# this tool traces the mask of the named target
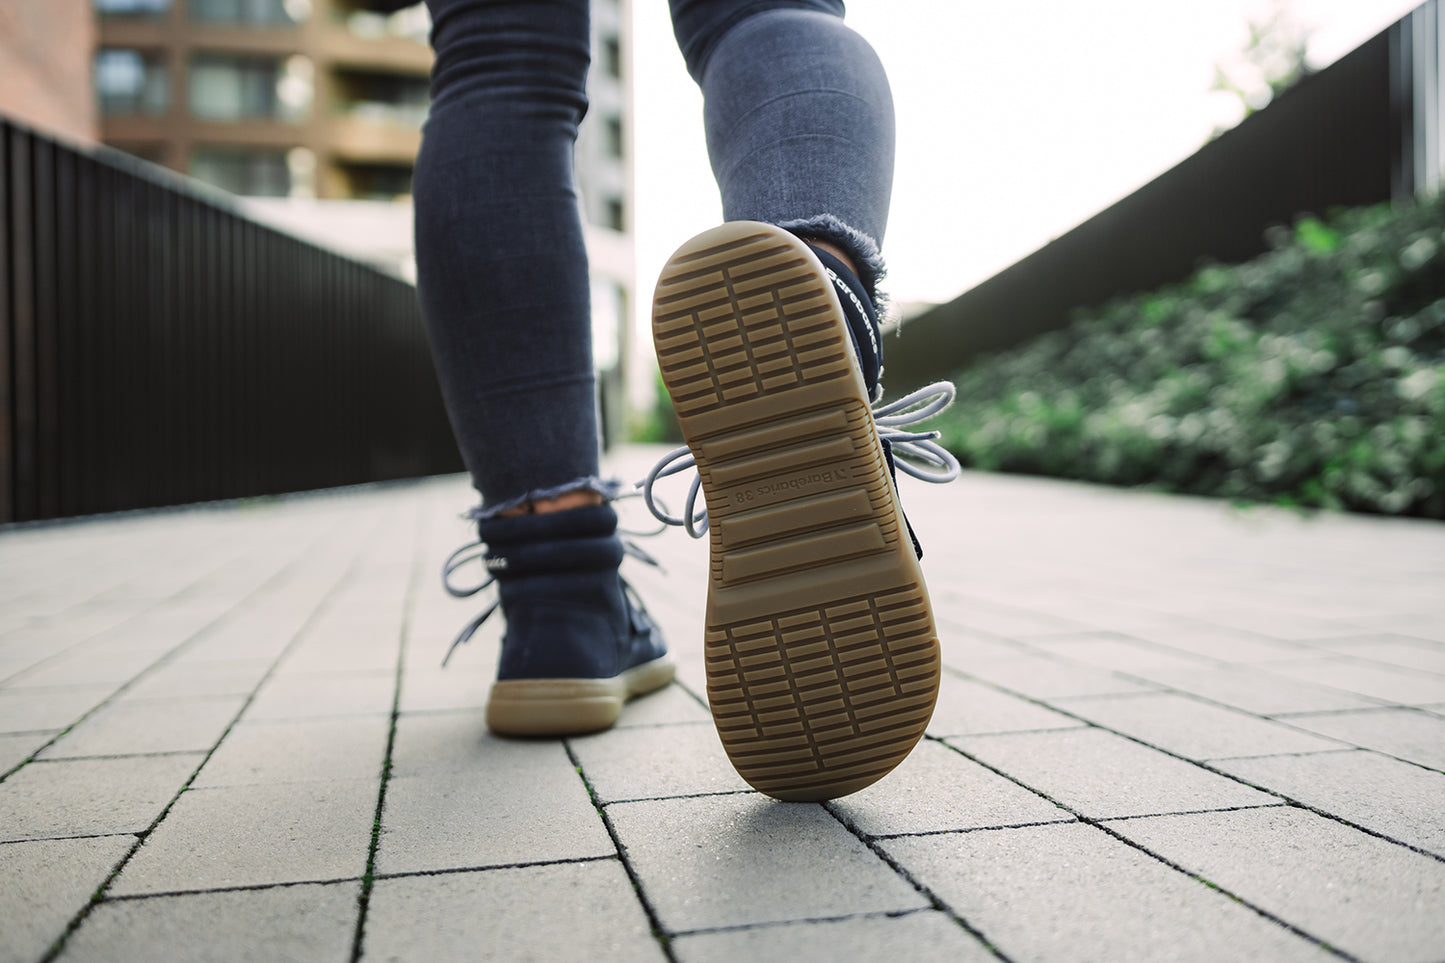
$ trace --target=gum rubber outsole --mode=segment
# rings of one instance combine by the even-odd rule
[[[817,259],[800,239],[768,224],[731,221],[694,238],[677,251],[662,272],[653,304],[653,335],[661,372],[700,475],[710,522],[710,576],[704,636],[708,699],[721,741],[739,774],[757,790],[783,800],[824,800],[860,790],[895,768],[923,735],[937,698],[941,658],[927,591],[898,505],[837,295]]]
[[[502,680],[493,683],[486,709],[487,726],[494,733],[507,736],[552,736],[577,735],[605,730],[616,723],[627,699],[649,693],[670,683],[675,676],[675,664],[669,655],[663,656],[607,679],[548,679]]]

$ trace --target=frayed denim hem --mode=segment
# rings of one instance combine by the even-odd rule
[[[878,285],[886,275],[886,266],[876,241],[868,235],[852,227],[834,215],[825,214],[814,217],[779,222],[777,226],[804,239],[823,240],[841,247],[860,269],[860,279],[879,312],[883,315],[886,296],[878,290]]]
[[[489,519],[533,501],[553,499],[569,492],[588,490],[596,492],[608,501],[613,501],[631,487],[619,479],[603,479],[589,475],[558,486],[532,490],[521,496],[503,501],[491,506],[478,506],[469,510],[464,517],[474,521],[481,521]]]

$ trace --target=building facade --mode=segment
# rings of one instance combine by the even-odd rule
[[[104,142],[240,195],[380,199],[409,194],[411,168],[426,110],[430,52],[425,43],[426,17],[420,6],[386,18],[347,0],[94,0],[99,29],[93,70]]]
[[[94,141],[98,135],[96,103],[91,84],[91,55],[95,46],[95,27],[90,0],[5,0],[0,3],[0,113],[41,131],[71,140]]]
[[[409,200],[413,167],[427,110],[432,53],[427,42],[428,16],[420,2],[390,15],[373,12],[366,0],[93,0],[99,34],[92,67],[103,142],[241,196],[249,215],[414,279]],[[593,274],[594,351],[602,385],[602,408],[609,438],[619,437],[625,426],[626,370],[636,274],[632,238],[633,187],[629,0],[592,0],[593,65],[589,77],[590,107],[576,146],[578,190]]]

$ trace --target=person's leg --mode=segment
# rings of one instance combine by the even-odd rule
[[[839,0],[780,0],[741,4],[710,0],[673,0],[674,24],[688,67],[703,89],[708,146],[728,222],[687,241],[663,268],[654,300],[653,332],[662,374],[705,494],[711,557],[704,634],[709,706],[725,749],[740,774],[758,790],[786,800],[821,800],[863,789],[899,764],[923,735],[937,695],[942,664],[919,557],[892,480],[894,450],[907,451],[946,470],[947,453],[927,450],[927,435],[893,430],[908,419],[869,405],[880,398],[877,287],[892,176],[893,114],[887,82],[873,49],[842,23]]]
[[[466,597],[495,580],[506,629],[486,716],[490,729],[508,735],[570,734],[605,728],[615,722],[626,698],[664,686],[674,674],[662,638],[617,576],[625,548],[616,532],[617,515],[603,500],[615,487],[599,479],[588,270],[573,175],[573,146],[586,103],[589,28],[587,0],[427,0],[433,19],[433,102],[415,172],[416,236],[420,299],[441,387],[459,447],[483,502],[477,513],[479,542],[456,552],[444,570],[448,591]],[[490,575],[468,589],[451,585],[454,573],[479,561]],[[460,633],[453,650],[493,612],[488,608]]]
[[[716,0],[672,0],[673,27],[689,71],[702,90],[708,151],[728,221],[751,220],[776,224],[806,239],[828,243],[849,262],[875,300],[883,265],[881,254],[891,195],[895,140],[893,102],[884,68],[870,45],[843,22],[842,0],[774,0],[748,4]]]
[[[607,487],[598,479],[598,437],[590,323],[590,289],[573,173],[573,149],[578,125],[587,108],[585,85],[589,59],[588,0],[501,3],[472,0],[429,0],[436,54],[431,106],[415,171],[416,240],[419,292],[439,378],[455,436],[488,516],[565,495],[568,502],[598,503]]]

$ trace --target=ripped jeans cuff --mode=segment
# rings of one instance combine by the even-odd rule
[[[886,297],[877,287],[886,275],[886,265],[875,239],[849,225],[834,215],[825,214],[814,217],[779,222],[777,226],[805,240],[820,240],[834,244],[846,251],[859,270],[859,278],[880,314],[884,313]]]
[[[474,521],[486,520],[532,502],[553,499],[573,491],[594,491],[610,502],[618,498],[629,486],[619,479],[603,479],[596,476],[585,476],[557,486],[534,489],[520,496],[489,505],[484,504],[470,509],[465,516]]]

